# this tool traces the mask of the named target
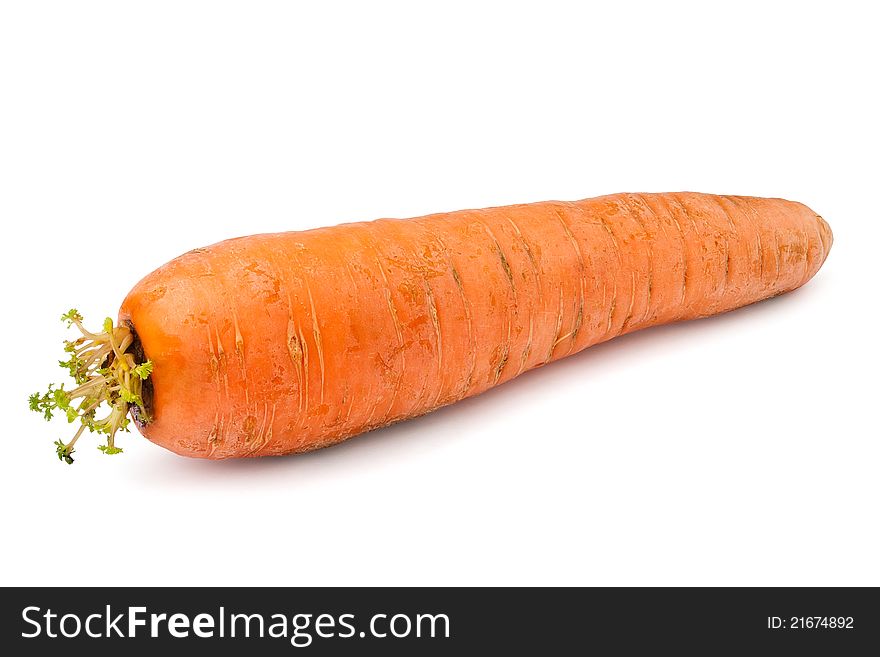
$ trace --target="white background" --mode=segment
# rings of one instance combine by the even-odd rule
[[[571,3],[510,3],[6,2],[0,12],[0,211],[3,224],[3,446],[0,580],[3,584],[234,585],[428,584],[677,585],[880,585],[877,377],[878,160],[877,23],[861,3]],[[777,196],[803,201],[831,222],[836,242],[823,271],[799,292],[714,319],[646,331],[594,348],[454,407],[306,456],[232,462],[188,461],[133,434],[120,437],[125,454],[109,459],[86,443],[72,468],[56,460],[51,442],[70,430],[61,419],[48,425],[25,407],[28,394],[61,377],[61,312],[75,304],[94,323],[111,314],[137,279],[183,251],[236,235],[313,227],[353,220],[552,199],[570,200],[614,192],[675,190]]]

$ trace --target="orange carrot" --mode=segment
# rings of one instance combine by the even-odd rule
[[[68,350],[80,360],[91,357],[91,364],[66,363],[85,389],[32,397],[31,406],[48,414],[57,408],[110,435],[103,451],[118,452],[112,438],[131,410],[143,436],[181,455],[216,458],[286,454],[316,449],[485,391],[526,371],[620,335],[646,327],[716,314],[792,290],[807,282],[823,264],[833,241],[828,223],[804,205],[779,199],[675,193],[614,195],[574,202],[549,202],[437,214],[406,220],[385,219],[300,232],[258,235],[230,240],[183,254],[140,281],[123,302],[115,327],[108,319],[103,333],[85,335]],[[95,401],[110,405],[112,418],[95,421]],[[59,458],[69,459],[73,444],[58,444]],[[81,326],[78,313],[69,318]]]

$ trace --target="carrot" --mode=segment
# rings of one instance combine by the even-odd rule
[[[828,223],[804,205],[780,199],[676,193],[612,195],[575,202],[549,202],[437,214],[406,220],[385,219],[306,231],[250,236],[196,249],[175,259],[140,281],[123,301],[116,324],[106,319],[103,333],[88,333],[75,310],[65,317],[83,330],[83,337],[66,345],[72,360],[65,362],[79,386],[32,396],[31,407],[49,416],[59,410],[81,425],[73,443],[56,442],[59,458],[70,461],[74,443],[86,428],[107,434],[106,453],[118,453],[113,436],[133,418],[144,437],[181,455],[219,459],[310,451],[483,392],[524,372],[625,333],[652,326],[721,313],[795,289],[809,280],[823,264],[833,241]],[[97,408],[109,407],[108,417],[96,420]]]

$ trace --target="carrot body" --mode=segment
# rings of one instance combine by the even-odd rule
[[[646,327],[720,313],[800,287],[818,271],[833,241],[828,224],[806,206],[785,200],[681,193],[612,195],[575,202],[550,202],[438,214],[407,220],[379,220],[300,232],[258,235],[230,240],[182,255],[140,281],[121,305],[120,321],[131,321],[147,358],[153,360],[151,422],[139,428],[147,438],[175,452],[191,456],[218,458],[293,453],[327,446],[367,430],[412,417],[503,383],[526,371],[614,337]]]

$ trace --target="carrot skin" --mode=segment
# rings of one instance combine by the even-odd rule
[[[549,202],[437,214],[406,220],[385,219],[306,231],[249,236],[190,251],[140,280],[123,302],[118,319],[132,324],[146,356],[153,361],[151,421],[138,429],[150,440],[182,455],[211,458],[274,455],[312,450],[479,393],[531,369],[617,336],[647,327],[721,313],[795,289],[816,274],[833,243],[829,225],[805,205],[780,199],[678,193],[670,194],[619,194],[572,202]]]

